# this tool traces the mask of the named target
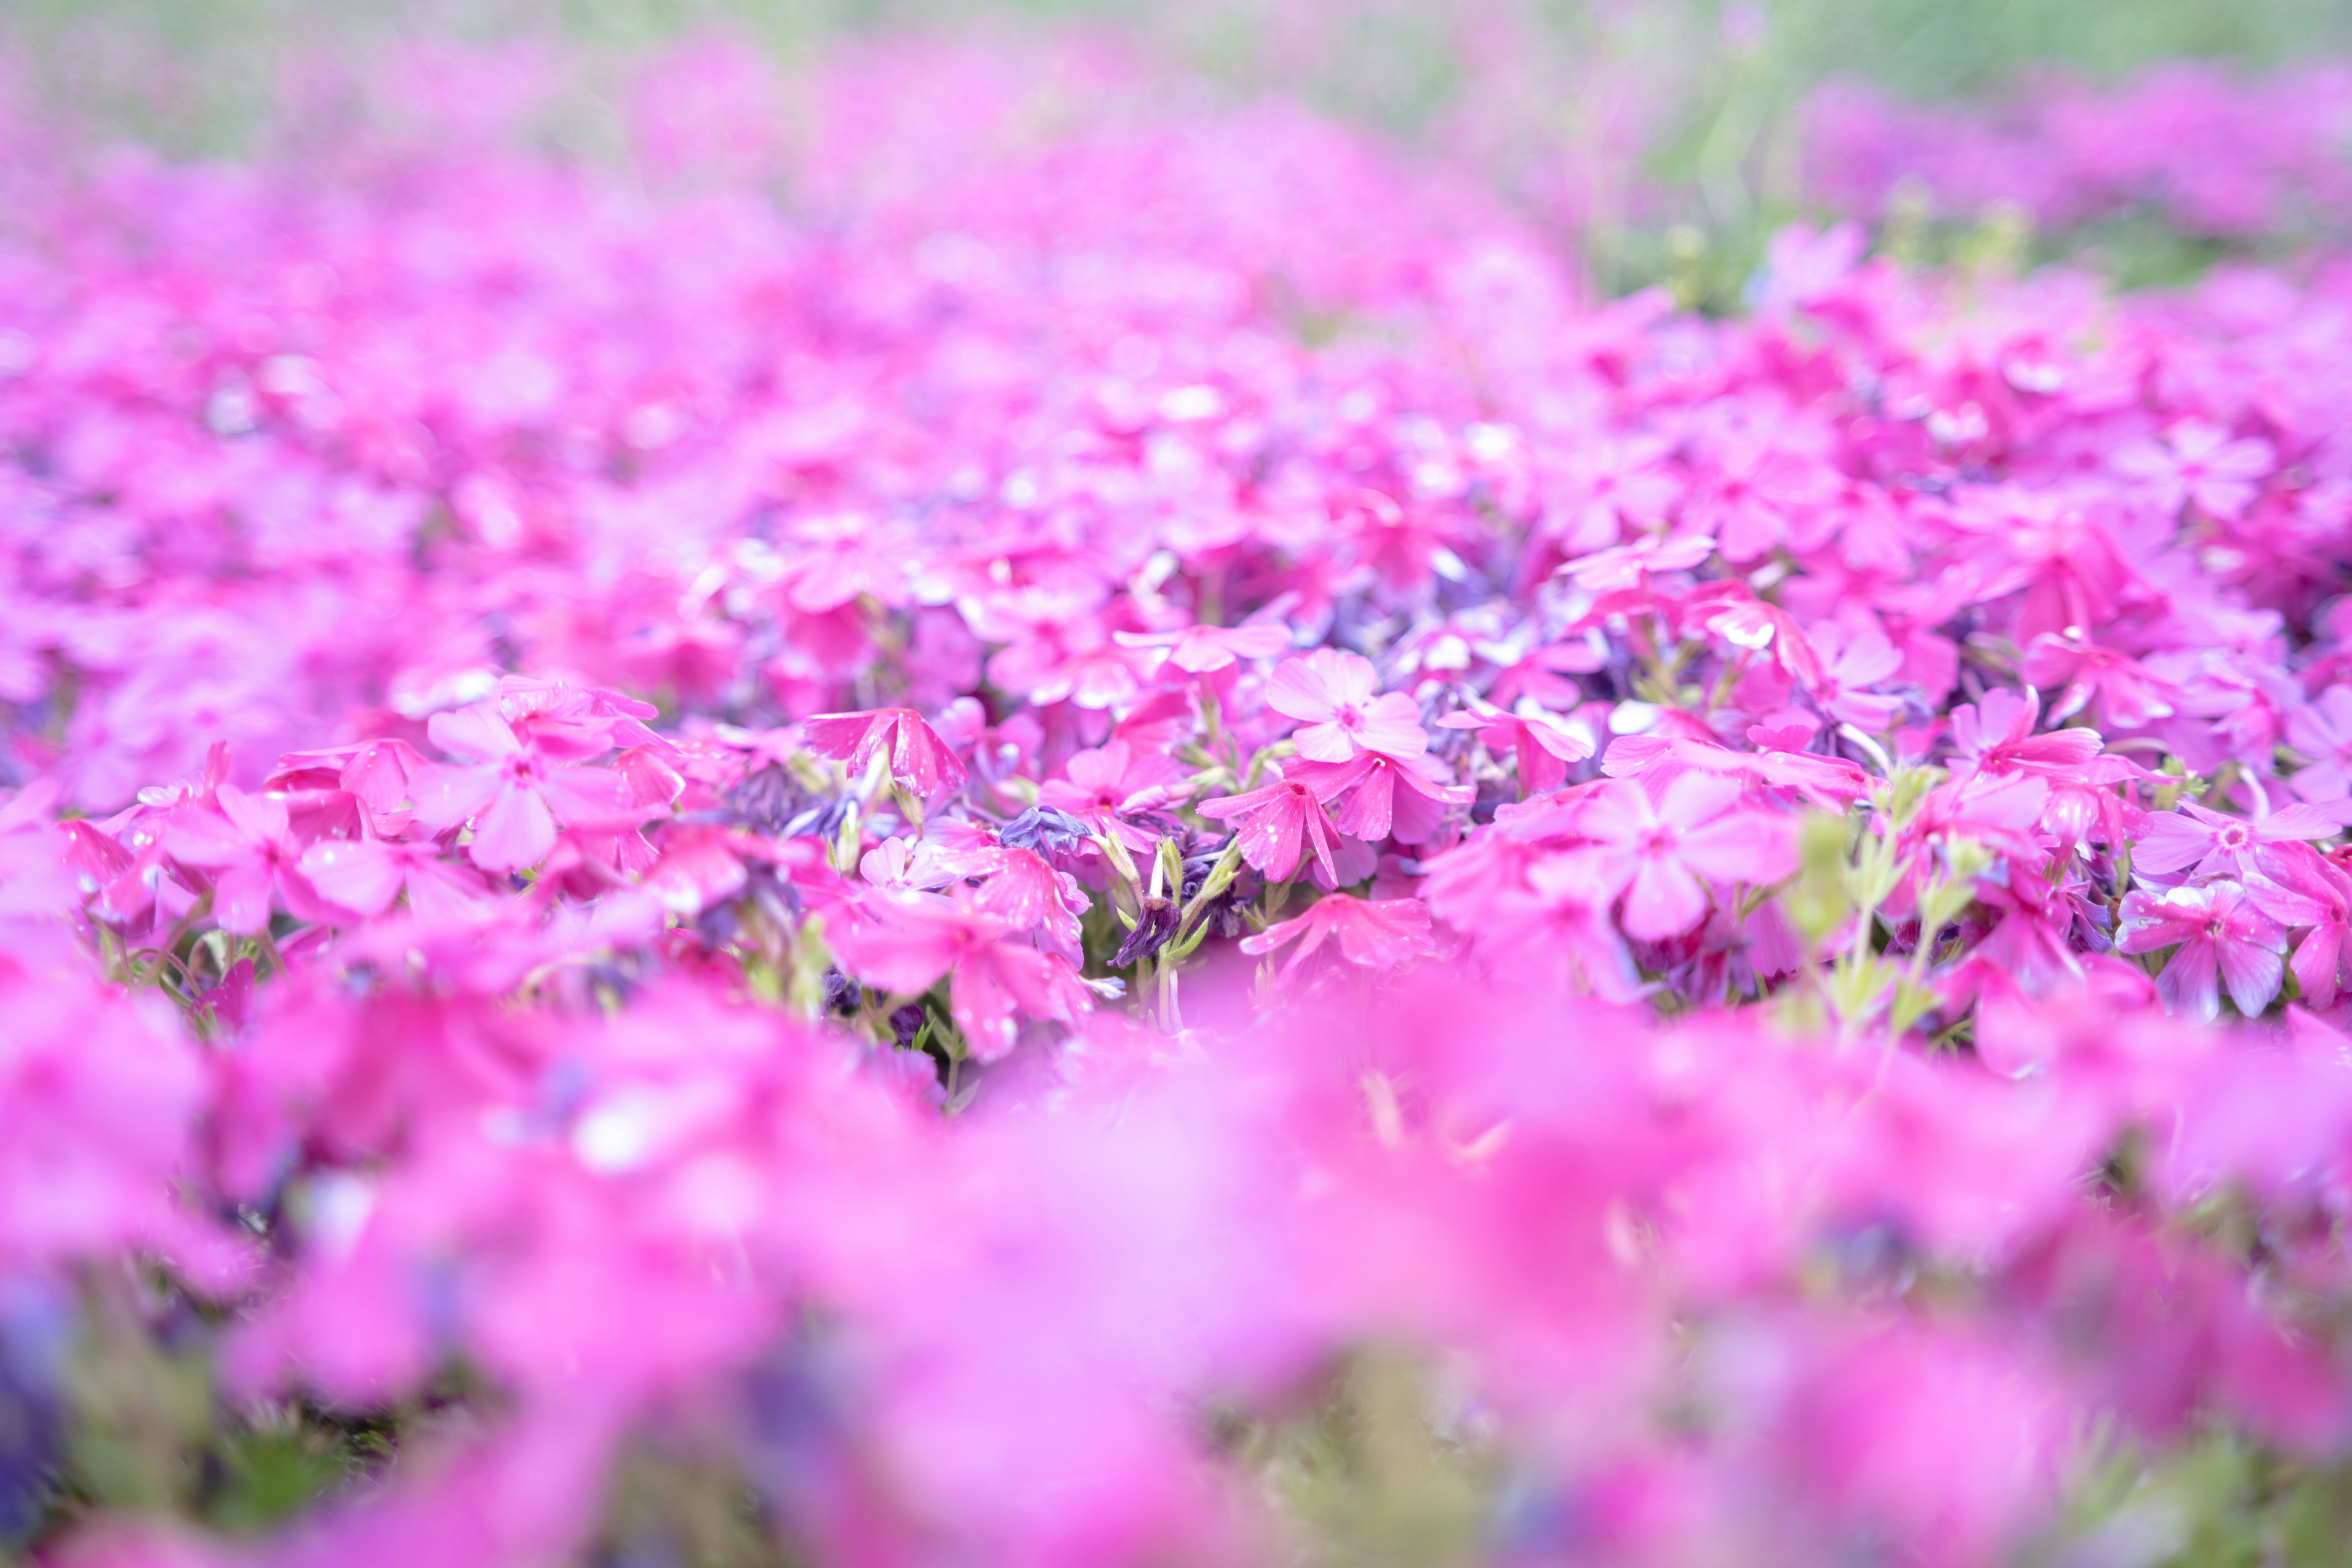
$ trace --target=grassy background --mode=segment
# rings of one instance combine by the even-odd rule
[[[482,40],[557,36],[614,62],[666,40],[718,26],[791,59],[806,59],[837,39],[909,26],[991,36],[1075,22],[1138,37],[1147,48],[1247,93],[1278,89],[1408,140],[1458,132],[1465,120],[1506,118],[1523,164],[1555,149],[1606,142],[1589,161],[1638,172],[1641,195],[1580,232],[1595,281],[1612,291],[1665,279],[1694,304],[1728,309],[1771,228],[1799,214],[1794,118],[1808,91],[1828,76],[1854,76],[1923,100],[1991,95],[2046,67],[2111,80],[2155,59],[2205,57],[2247,69],[2352,53],[2352,0],[0,0],[0,44],[14,59],[15,95],[43,115],[77,119],[184,155],[230,154],[251,141],[286,63],[321,51],[357,58],[403,35]],[[2099,263],[2132,282],[2174,281],[2212,258],[2163,233],[2095,236]],[[2035,237],[2019,251],[2029,258],[2079,252],[2085,237]],[[1938,240],[1946,256],[1974,241],[1962,234]]]

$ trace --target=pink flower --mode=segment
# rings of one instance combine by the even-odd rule
[[[2185,501],[2193,501],[2200,511],[2217,520],[2239,518],[2258,491],[2262,481],[2275,467],[2276,453],[2268,442],[2255,438],[2232,439],[2225,429],[2202,420],[2187,419],[2166,431],[2161,444],[2143,441],[2117,451],[2109,461],[2113,470],[2145,486],[2153,501],[2166,512],[2177,512]]]
[[[382,914],[405,891],[412,910],[431,921],[456,919],[480,902],[486,891],[478,879],[445,861],[432,844],[362,838],[320,840],[301,851],[299,869],[324,901],[363,917]]]
[[[907,709],[884,709],[866,711],[814,715],[803,721],[803,735],[810,748],[822,755],[844,761],[853,777],[862,774],[877,754],[887,758],[887,775],[892,784],[926,801],[961,786],[967,773],[951,749],[919,715]]]
[[[432,716],[427,731],[436,746],[471,763],[427,765],[412,780],[417,823],[440,831],[471,822],[474,831],[467,856],[486,871],[508,871],[537,864],[554,847],[558,826],[615,827],[639,819],[623,781],[612,772],[579,766],[568,759],[578,754],[576,746],[535,736],[527,743],[494,706],[485,703]]]
[[[1178,800],[1181,793],[1173,787],[1185,776],[1183,766],[1159,752],[1136,750],[1125,740],[1113,740],[1104,746],[1074,753],[1065,766],[1065,779],[1048,781],[1039,788],[1039,803],[1084,818],[1099,831],[1118,837],[1132,849],[1149,849],[1159,837],[1124,819],[1130,816],[1163,810]]]
[[[283,908],[308,921],[322,917],[318,899],[299,866],[303,847],[292,838],[285,802],[268,795],[251,795],[226,783],[216,790],[217,813],[192,805],[175,809],[168,817],[162,843],[172,858],[186,865],[206,868],[213,875],[213,917],[224,931],[250,936],[268,929],[273,906]]]
[[[2152,816],[2144,833],[2132,848],[2132,868],[2163,876],[2189,868],[2192,878],[2236,877],[2243,874],[2246,856],[2261,846],[2331,837],[2338,829],[2332,814],[2312,805],[2298,805],[2251,820],[2228,816],[2184,800],[2174,812]]]
[[[2158,994],[2171,1012],[2207,1021],[2219,1016],[2217,980],[2226,984],[2241,1015],[2258,1016],[2280,989],[2285,932],[2237,882],[2221,882],[2174,888],[2157,897],[2138,889],[2126,895],[2119,910],[2124,926],[2116,943],[2118,951],[2135,954],[2178,947],[2157,980]]]
[[[1595,748],[1592,737],[1583,724],[1568,722],[1544,711],[1530,700],[1523,700],[1516,711],[1507,711],[1474,697],[1466,710],[1445,715],[1436,721],[1442,729],[1476,729],[1489,752],[1499,756],[1507,749],[1516,758],[1522,796],[1545,793],[1562,786],[1569,764],[1591,757]]]
[[[1018,941],[1010,921],[965,902],[915,893],[877,893],[864,906],[871,920],[831,937],[848,973],[882,989],[906,995],[919,994],[946,975],[950,979],[950,1007],[978,1060],[992,1061],[1010,1052],[1015,1042],[1015,1015],[1068,1022],[1091,1005],[1090,994],[1066,960]]]
[[[1384,753],[1368,752],[1347,763],[1299,762],[1289,769],[1287,779],[1308,787],[1321,802],[1333,806],[1333,821],[1339,833],[1371,845],[1391,837],[1407,845],[1425,843],[1439,832],[1447,806],[1469,805],[1475,794],[1469,786],[1445,784],[1449,772],[1424,756],[1401,760]]]
[[[1904,664],[1903,655],[1874,626],[1854,634],[1832,621],[1815,627],[1809,637],[1820,657],[1822,673],[1811,688],[1814,700],[1832,718],[1874,736],[1884,731],[1904,710],[1903,699],[1869,689],[1895,677]]]
[[[1778,881],[1796,868],[1790,818],[1739,808],[1742,788],[1735,780],[1691,771],[1672,779],[1655,799],[1643,785],[1622,779],[1605,782],[1578,805],[1577,826],[1598,846],[1588,857],[1587,867],[1609,897],[1623,892],[1622,924],[1629,936],[1659,941],[1685,931],[1704,919],[1709,904],[1706,884],[1763,886]]]
[[[1303,783],[1277,775],[1273,782],[1253,792],[1201,802],[1200,815],[1232,825],[1234,821],[1244,859],[1273,883],[1293,877],[1304,854],[1310,854],[1321,869],[1326,882],[1334,880],[1335,832],[1320,798]]]
[[[980,885],[971,896],[973,908],[1002,917],[1014,932],[1043,931],[1071,956],[1078,955],[1081,934],[1080,918],[1089,910],[1090,900],[1075,877],[1055,868],[1031,849],[997,847],[979,853]]]
[[[1238,660],[1271,658],[1292,646],[1289,629],[1280,625],[1260,623],[1231,627],[1197,625],[1180,631],[1147,634],[1115,632],[1113,640],[1122,647],[1142,649],[1162,648],[1165,661],[1188,673],[1200,674],[1232,668]]]
[[[1546,506],[1541,527],[1561,553],[1574,556],[1616,545],[1624,531],[1664,521],[1685,490],[1685,483],[1665,463],[1665,444],[1654,439],[1601,442],[1573,447],[1559,465],[1556,490]]]
[[[2287,740],[2308,762],[2292,775],[2289,784],[2298,796],[2308,802],[2340,805],[2352,792],[2352,686],[2334,685],[2310,702],[2289,710],[2284,726]]]
[[[1390,969],[1433,952],[1428,907],[1418,899],[1371,900],[1335,893],[1318,901],[1302,915],[1277,923],[1240,942],[1242,952],[1257,957],[1296,942],[1298,945],[1280,971],[1285,981],[1328,942],[1336,939],[1340,955],[1350,964],[1367,969]]]
[[[2347,963],[2352,963],[2352,878],[2339,865],[2304,844],[2287,843],[2258,846],[2252,852],[2252,868],[2244,883],[2248,896],[2265,913],[2289,928],[2310,928],[2289,963],[2305,1001],[2316,1008],[2331,1008],[2343,987]]]
[[[1715,552],[1714,539],[1702,534],[1677,534],[1669,536],[1645,535],[1627,544],[1611,546],[1569,562],[1559,568],[1559,574],[1589,592],[1601,594],[1637,588],[1650,574],[1690,571]]]
[[[1373,665],[1361,656],[1326,647],[1280,663],[1267,680],[1266,703],[1276,711],[1305,725],[1294,737],[1301,758],[1337,764],[1367,752],[1407,759],[1423,755],[1429,745],[1415,703],[1402,692],[1376,695],[1377,677]]]
[[[2020,667],[2021,676],[2037,689],[2063,688],[2048,714],[2053,722],[2062,722],[2097,700],[2097,717],[2124,730],[2136,730],[2174,713],[2179,693],[2167,682],[2147,672],[2137,660],[2118,650],[2097,646],[2084,637],[2042,633],[2027,647]]]
[[[2104,752],[2104,740],[2097,731],[2079,727],[2038,734],[2033,731],[2040,708],[2038,694],[2028,689],[2022,695],[2002,689],[1990,691],[1976,704],[1955,707],[1951,721],[1954,749],[1959,760],[1974,771],[1994,773],[2027,773],[2052,778],[2053,782],[2074,779]]]

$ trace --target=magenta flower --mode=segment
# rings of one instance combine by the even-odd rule
[[[173,810],[167,820],[162,844],[173,859],[211,872],[214,919],[224,931],[248,936],[267,930],[273,908],[283,908],[305,920],[316,920],[322,915],[316,894],[299,866],[303,847],[293,838],[285,802],[270,795],[251,795],[226,783],[216,790],[217,812],[193,804]]]
[[[2126,894],[2119,909],[2123,926],[2116,944],[2120,952],[2137,954],[2170,947],[2178,949],[2156,979],[2158,993],[2169,1011],[2208,1022],[2219,1016],[2218,982],[2226,985],[2242,1016],[2258,1016],[2276,994],[2282,979],[2285,933],[2238,882],[2221,881],[2174,888],[2157,897],[2140,889]]]
[[[2083,728],[2063,729],[2038,734],[2034,731],[2040,710],[2039,695],[2029,688],[2022,695],[2002,689],[1988,692],[1978,703],[1954,708],[1951,720],[1954,749],[1959,760],[1974,770],[1996,774],[2023,773],[2052,778],[2053,782],[2073,781],[2104,752],[2104,740],[2097,731]]]
[[[2289,963],[2305,1000],[2315,1007],[2330,1008],[2344,987],[2347,964],[2352,964],[2352,879],[2340,865],[2305,845],[2290,843],[2257,846],[2252,853],[2252,868],[2243,882],[2248,895],[2263,912],[2288,928],[2309,928]]]
[[[832,939],[846,969],[864,982],[899,994],[913,995],[949,977],[950,1010],[979,1061],[993,1061],[1013,1050],[1017,1015],[1068,1022],[1091,1005],[1091,994],[1066,960],[1020,941],[1009,921],[967,903],[918,893],[874,896],[865,907],[873,918],[864,925],[840,931]]]
[[[1286,880],[1296,873],[1303,855],[1312,855],[1327,882],[1334,880],[1335,831],[1320,798],[1303,783],[1277,775],[1271,784],[1244,794],[1203,801],[1197,807],[1202,816],[1234,826],[1244,859],[1273,883]]]
[[[919,715],[907,709],[884,709],[860,712],[819,714],[803,721],[803,735],[810,748],[822,755],[844,761],[854,778],[862,774],[877,755],[887,758],[887,777],[893,784],[925,801],[962,785],[967,772],[951,749]]]
[[[1163,810],[1181,797],[1175,786],[1186,776],[1182,765],[1158,751],[1139,751],[1124,740],[1113,740],[1101,747],[1073,753],[1065,766],[1065,779],[1048,781],[1039,787],[1039,803],[1083,818],[1101,832],[1119,837],[1130,849],[1150,849],[1159,836],[1125,819],[1129,816]]]
[[[1415,703],[1404,693],[1376,694],[1377,674],[1371,663],[1360,655],[1319,647],[1308,655],[1282,661],[1267,679],[1267,706],[1304,725],[1294,737],[1302,759],[1339,764],[1368,752],[1405,759],[1423,755],[1429,745]]]
[[[301,852],[298,868],[321,899],[338,908],[363,917],[381,914],[405,892],[411,910],[429,921],[460,919],[480,904],[486,890],[478,878],[444,859],[431,844],[362,838],[320,840]]]
[[[1709,906],[1706,884],[1763,886],[1779,880],[1795,870],[1790,819],[1739,807],[1743,789],[1736,781],[1718,775],[1688,771],[1672,779],[1655,799],[1643,785],[1626,780],[1608,780],[1578,805],[1576,825],[1596,845],[1586,863],[1610,898],[1623,893],[1622,924],[1629,936],[1659,941],[1681,934],[1703,920]]]
[[[1341,834],[1371,845],[1393,836],[1401,844],[1427,843],[1441,828],[1448,805],[1467,805],[1475,796],[1470,786],[1447,784],[1450,773],[1425,756],[1401,760],[1385,753],[1367,752],[1346,763],[1300,762],[1290,767],[1287,779],[1306,786],[1332,809],[1332,821]]]
[[[1417,899],[1370,900],[1337,893],[1322,899],[1299,916],[1275,924],[1240,942],[1243,952],[1262,957],[1295,942],[1297,945],[1279,972],[1286,981],[1328,942],[1336,941],[1339,953],[1349,964],[1366,969],[1391,969],[1434,951],[1428,906]]]
[[[2020,673],[2030,685],[2043,689],[2061,689],[2048,713],[2052,721],[2062,722],[2097,701],[2097,716],[2125,731],[2136,730],[2173,714],[2181,694],[2168,683],[2145,670],[2138,660],[2116,649],[2098,646],[2081,637],[2045,633],[2032,640],[2021,661]]]
[[[639,818],[623,780],[611,771],[578,766],[576,746],[535,736],[526,742],[492,704],[484,703],[431,717],[427,732],[437,747],[469,763],[427,765],[412,779],[416,822],[436,831],[472,824],[468,858],[486,871],[509,871],[538,864],[554,847],[559,826],[609,827],[625,825]]]

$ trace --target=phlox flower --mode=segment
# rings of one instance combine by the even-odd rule
[[[2344,988],[2347,964],[2352,964],[2352,879],[2340,865],[2302,843],[2275,843],[2256,846],[2250,854],[2252,867],[2243,882],[2249,898],[2268,916],[2289,928],[2308,928],[2289,963],[2305,1000],[2315,1008],[2330,1008]]]
[[[2145,669],[2138,660],[2119,650],[2095,645],[2084,637],[2045,633],[2034,638],[2021,661],[2020,673],[2028,684],[2040,689],[2061,689],[2048,713],[2052,722],[2063,722],[2096,701],[2098,718],[2123,730],[2136,730],[2174,714],[2180,694],[2167,681]]]
[[[862,981],[901,995],[919,994],[945,976],[950,980],[950,1009],[980,1061],[994,1060],[1010,1052],[1015,1042],[1015,1015],[1067,1022],[1091,1006],[1091,994],[1066,959],[1019,941],[1012,922],[967,900],[909,893],[878,893],[865,903],[866,921],[831,935],[845,968]]]
[[[2142,889],[2126,894],[2119,909],[2123,927],[2116,945],[2121,952],[2137,954],[2171,947],[2177,950],[2156,979],[2158,994],[2169,1011],[2209,1022],[2219,1015],[2219,984],[2225,984],[2241,1015],[2258,1016],[2280,989],[2286,933],[2236,881],[2173,888],[2156,897]]]
[[[971,856],[930,841],[892,837],[866,851],[859,860],[859,874],[867,884],[892,890],[935,891],[963,880],[976,869]]]
[[[175,1214],[171,1184],[184,1164],[203,1100],[208,1068],[202,1054],[162,1016],[115,990],[88,981],[0,975],[0,1002],[9,1024],[0,1034],[0,1115],[11,1131],[0,1143],[0,1270],[18,1290],[30,1282],[28,1268],[97,1258],[114,1247],[163,1245],[188,1229]]]
[[[1130,700],[1139,688],[1140,655],[1115,642],[1101,613],[1076,595],[1039,591],[1029,595],[1019,604],[992,608],[974,628],[1004,645],[986,661],[987,679],[1000,689],[1041,707],[1066,700],[1084,710],[1106,710]]]
[[[1328,883],[1336,878],[1333,863],[1336,833],[1319,796],[1304,783],[1277,774],[1268,784],[1244,794],[1204,801],[1197,807],[1202,816],[1235,826],[1244,860],[1271,882],[1286,881],[1295,874],[1303,858],[1312,858]]]
[[[279,758],[264,788],[286,795],[298,831],[305,837],[358,836],[362,830],[384,838],[404,832],[413,814],[409,779],[427,764],[407,742],[382,738],[334,748],[290,752]]]
[[[1743,791],[1736,780],[1692,771],[1671,779],[1655,797],[1641,784],[1617,779],[1601,784],[1577,808],[1576,826],[1595,846],[1582,861],[1609,897],[1623,894],[1622,923],[1629,936],[1659,941],[1680,934],[1699,922],[1710,906],[1706,884],[1764,886],[1779,880],[1796,868],[1789,818],[1739,807]]]
[[[478,903],[486,891],[478,877],[448,863],[430,843],[357,838],[319,840],[301,851],[298,868],[325,902],[361,916],[380,915],[405,892],[412,909],[426,919],[460,919],[466,907]]]
[[[1044,932],[1073,957],[1079,952],[1080,920],[1091,904],[1075,876],[1056,868],[1035,851],[1000,846],[978,852],[976,870],[982,880],[971,897],[973,907],[1002,917],[1014,932]]]
[[[1561,553],[1575,558],[1618,543],[1624,531],[1664,521],[1685,491],[1685,482],[1665,462],[1666,444],[1653,438],[1601,442],[1573,448],[1558,465],[1555,491],[1546,506],[1540,528]]]
[[[286,804],[276,796],[248,795],[234,784],[222,784],[215,794],[217,811],[189,804],[172,811],[163,832],[163,846],[173,859],[211,872],[214,918],[222,930],[238,935],[253,935],[267,930],[273,908],[284,908],[304,920],[317,920],[325,913],[299,863],[304,850],[292,835]]]
[[[1584,725],[1547,713],[1530,700],[1523,700],[1515,710],[1506,710],[1473,696],[1466,709],[1438,719],[1440,728],[1476,730],[1489,752],[1500,757],[1507,750],[1516,758],[1522,795],[1536,795],[1557,789],[1565,782],[1569,764],[1589,759],[1595,751],[1594,740]]]
[[[2078,727],[2035,734],[2040,710],[2039,695],[2030,689],[2021,695],[2004,689],[1990,691],[1976,703],[1955,707],[1951,720],[1953,750],[1965,770],[1996,773],[2032,773],[2058,783],[2073,779],[2102,754],[2104,741],[2098,731]]]
[[[1905,709],[1903,699],[1870,689],[1895,677],[1904,663],[1902,655],[1875,626],[1853,634],[1833,621],[1815,627],[1809,636],[1820,658],[1821,674],[1811,689],[1814,699],[1832,718],[1874,735],[1883,732]]]
[[[2260,438],[2231,438],[2228,431],[2205,420],[2185,419],[2166,431],[2161,441],[2142,441],[2121,448],[2108,460],[2115,472],[2145,487],[2154,503],[2166,512],[2178,512],[2186,501],[2209,517],[2227,521],[2241,516],[2277,462],[2275,449]]]
[[[1362,656],[1326,647],[1280,663],[1266,681],[1267,706],[1305,726],[1294,737],[1300,757],[1314,762],[1340,764],[1362,753],[1374,752],[1400,758],[1416,758],[1427,752],[1428,739],[1413,700],[1404,693],[1376,694],[1378,676],[1371,663]]]
[[[436,747],[470,762],[426,765],[412,781],[416,823],[439,831],[471,822],[474,831],[467,856],[485,871],[509,871],[537,864],[554,847],[559,826],[609,826],[626,824],[637,816],[618,774],[577,764],[578,746],[536,735],[527,742],[491,703],[433,715],[427,731]]]
[[[2185,800],[2171,813],[2154,814],[2132,849],[2132,868],[2161,876],[2187,869],[2193,879],[2242,876],[2248,854],[2263,846],[2331,837],[2338,829],[2333,815],[2313,805],[2295,805],[2252,820],[2231,817]]]
[[[2297,770],[2288,781],[2291,788],[2305,801],[2328,805],[2338,810],[2351,809],[2343,804],[2352,791],[2352,686],[2337,685],[2330,687],[2308,703],[2291,708],[2284,721],[2287,742],[2306,759],[2306,765]]]
[[[1291,766],[1286,777],[1308,788],[1332,810],[1332,822],[1341,835],[1372,845],[1393,836],[1401,844],[1423,844],[1438,834],[1449,805],[1467,805],[1475,796],[1471,786],[1448,784],[1451,772],[1426,756],[1400,759],[1382,752],[1366,752],[1345,763],[1300,761]]]
[[[1179,631],[1152,633],[1116,632],[1113,640],[1122,647],[1139,649],[1160,649],[1164,662],[1190,674],[1204,674],[1232,668],[1239,661],[1271,658],[1292,646],[1289,629],[1278,624],[1255,623],[1233,627],[1196,625]]]
[[[1161,810],[1175,803],[1181,793],[1173,787],[1186,775],[1181,763],[1159,752],[1139,750],[1126,741],[1114,739],[1103,746],[1074,753],[1064,766],[1065,778],[1048,781],[1039,787],[1039,803],[1082,818],[1104,833],[1118,837],[1132,849],[1150,849],[1158,837],[1125,819],[1130,816]]]
[[[1297,945],[1280,971],[1286,981],[1328,942],[1337,941],[1339,952],[1349,964],[1367,969],[1391,969],[1434,951],[1428,906],[1417,899],[1370,900],[1335,893],[1321,900],[1299,916],[1275,924],[1240,942],[1243,952],[1262,957],[1295,942]]]
[[[809,747],[820,754],[845,762],[853,778],[863,773],[876,756],[885,757],[889,782],[925,801],[961,786],[967,775],[963,764],[929,723],[909,709],[885,709],[860,712],[820,714],[803,721],[803,732]]]
[[[1697,566],[1715,552],[1714,540],[1703,534],[1680,533],[1670,535],[1646,534],[1628,543],[1611,546],[1568,562],[1559,568],[1558,574],[1590,593],[1601,594],[1637,589],[1650,574],[1685,572]]]

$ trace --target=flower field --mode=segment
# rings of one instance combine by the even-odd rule
[[[1806,101],[1795,222],[1722,241],[1604,133],[1554,159],[1507,97],[1413,144],[1286,94],[1222,91],[1087,35],[982,46],[911,36],[846,44],[802,67],[707,40],[633,62],[593,154],[538,136],[564,67],[525,50],[423,47],[303,98],[235,157],[142,151],[0,89],[0,1553],[94,1568],[1265,1564],[2326,1564],[2352,1532],[2352,71],[2247,78],[2187,66],[2008,103],[1916,107],[1849,82]],[[2107,260],[2146,232],[2198,263],[2158,289],[2122,288]],[[1607,288],[1580,259],[1650,227],[1662,237],[1648,287]]]

